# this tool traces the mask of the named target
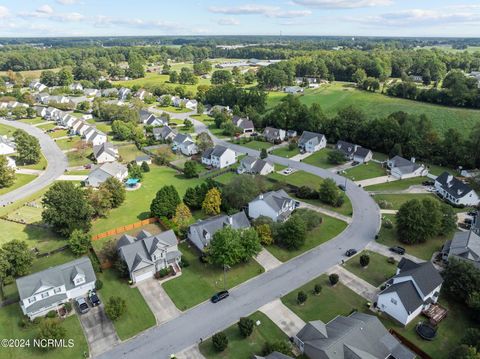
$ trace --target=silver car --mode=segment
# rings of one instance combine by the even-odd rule
[[[81,297],[76,299],[76,303],[78,310],[81,314],[87,313],[89,310],[90,309],[86,301],[83,297]]]

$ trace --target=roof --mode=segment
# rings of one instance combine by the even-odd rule
[[[349,358],[364,359],[386,358],[395,353],[395,359],[412,359],[416,356],[406,348],[396,339],[390,334],[376,316],[360,313],[354,313],[347,317],[343,316],[338,316],[326,324],[320,321],[307,323],[297,336],[304,344],[305,353],[309,358],[314,359],[320,358],[339,359]]]
[[[367,157],[367,156],[371,151],[372,150],[362,147],[357,147],[357,149],[354,154],[354,156],[357,156],[363,158]]]
[[[162,127],[158,127],[153,129],[153,133],[154,135],[158,135],[163,139],[165,139],[168,135],[172,133],[175,134],[175,132],[168,126],[164,126]]]
[[[411,276],[417,285],[420,289],[425,295],[430,293],[436,288],[443,283],[443,279],[437,270],[431,262],[425,262],[414,266],[413,264],[405,265],[401,268],[399,273],[392,278],[398,278],[407,276]],[[402,258],[401,262],[406,261],[413,263],[415,263],[407,259]]]
[[[276,191],[271,191],[264,194],[261,194],[255,198],[252,202],[259,201],[263,201],[272,208],[275,212],[279,212],[283,208],[287,206],[290,202],[295,201],[289,197],[287,193],[282,189]]]
[[[135,161],[138,162],[144,162],[144,161],[146,162],[151,160],[151,157],[148,155],[140,155],[136,157]]]
[[[97,184],[102,183],[110,177],[115,177],[120,174],[124,173],[128,171],[127,167],[117,162],[109,162],[103,164],[92,171],[88,176],[88,181],[92,185],[94,181]]]
[[[413,313],[417,309],[423,304],[423,300],[419,295],[416,289],[414,284],[410,281],[400,282],[401,283],[394,284],[388,287],[380,293],[389,293],[396,292],[402,303],[404,307],[408,313]]]
[[[75,286],[72,280],[77,273],[80,273],[85,276],[86,283],[87,283],[97,280],[90,260],[88,257],[83,257],[67,263],[40,271],[30,275],[19,278],[16,281],[20,298],[22,300],[30,297],[37,292],[41,292],[50,288],[65,285],[67,291],[75,287]],[[28,307],[29,311],[35,311],[32,307]],[[41,301],[43,307],[45,302]]]
[[[461,198],[465,196],[473,190],[468,184],[460,180],[447,172],[444,172],[434,180],[438,182],[441,186],[443,190],[455,198]]]
[[[205,158],[220,157],[225,153],[228,151],[234,152],[225,146],[217,145],[215,147],[207,149],[203,154],[202,157]]]
[[[397,168],[401,173],[406,174],[414,172],[417,169],[421,167],[421,165],[411,161],[399,156],[394,157],[388,161],[391,168]]]
[[[448,256],[455,256],[461,259],[473,261],[475,266],[480,267],[480,235],[471,229],[469,232],[457,232],[454,236],[452,240],[448,242],[447,248],[443,247],[448,251]]]
[[[192,139],[190,135],[186,134],[177,133],[173,141],[176,143],[180,143],[178,144],[188,141],[192,141]]]
[[[325,136],[323,134],[311,132],[309,131],[303,131],[303,132],[298,142],[299,145],[303,145],[312,140],[313,140],[314,144],[316,144],[320,143]]]
[[[280,136],[280,132],[281,130],[276,128],[270,127],[266,127],[263,134],[265,137],[274,138],[279,138]]]
[[[104,153],[114,157],[114,158],[118,156],[118,151],[112,143],[106,142],[100,145],[93,146],[93,151],[95,158],[97,158]]]
[[[15,143],[6,136],[1,136],[0,134],[0,144],[4,144],[12,148],[13,149],[17,148],[16,147]]]
[[[291,357],[278,352],[272,352],[272,353],[266,356],[267,357],[259,356],[254,356],[254,359],[294,359]]]
[[[242,129],[254,129],[254,125],[253,121],[252,121],[247,118],[242,118],[238,116],[233,116],[232,121],[234,125]]]

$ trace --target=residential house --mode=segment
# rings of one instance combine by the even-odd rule
[[[148,111],[144,110],[140,110],[140,114],[139,112],[141,122],[146,125],[153,126],[160,126],[164,125],[164,121],[159,118],[158,118],[153,114]]]
[[[304,131],[298,141],[298,146],[302,152],[306,152],[311,153],[316,152],[326,147],[327,143],[326,137],[322,134],[312,132],[308,131]]]
[[[137,156],[135,160],[135,163],[140,166],[141,165],[145,162],[146,163],[149,165],[152,164],[152,158],[148,155],[139,155],[141,156]]]
[[[171,141],[175,138],[177,134],[167,125],[159,128],[157,127],[152,130],[155,140],[160,141]]]
[[[40,92],[34,96],[34,98],[37,103],[48,104],[50,97],[49,93]]]
[[[118,98],[120,101],[124,101],[127,100],[128,96],[131,94],[131,90],[128,88],[120,88],[118,92]]]
[[[77,82],[75,83],[74,83],[69,86],[70,90],[75,91],[83,91],[83,87],[81,83]]]
[[[149,95],[149,91],[148,93],[147,91],[143,89],[139,89],[135,94],[135,97],[139,98],[141,100],[145,100],[143,99]]]
[[[128,171],[127,167],[117,162],[107,162],[96,168],[92,171],[90,173],[85,181],[85,185],[93,187],[98,187],[110,177],[114,177],[121,181],[122,181],[128,177]]]
[[[292,138],[296,138],[297,136],[297,131],[295,130],[287,130],[286,133],[287,138],[292,139]]]
[[[282,189],[277,191],[271,191],[258,196],[248,204],[248,213],[249,217],[255,219],[261,216],[266,216],[277,222],[282,222],[288,219],[293,211],[296,209],[297,205],[296,201],[289,197],[287,193]]]
[[[220,215],[204,220],[200,220],[190,226],[187,235],[189,240],[202,252],[206,246],[208,246],[214,235],[217,231],[227,226],[230,226],[235,229],[243,229],[250,228],[250,223],[244,211],[241,211],[230,216],[228,215]]]
[[[476,79],[477,81],[477,85],[480,90],[480,71],[474,71],[470,73],[469,72],[468,76]]]
[[[154,277],[155,273],[165,268],[172,267],[175,272],[180,270],[181,253],[178,249],[178,241],[172,229],[168,231],[153,235],[143,229],[136,237],[125,234],[117,241],[117,247],[120,257],[124,260],[127,265],[130,277],[133,283],[137,283],[144,280]]]
[[[198,149],[196,144],[195,143],[192,139],[190,135],[186,134],[176,134],[175,138],[173,139],[173,143],[172,148],[174,151],[178,151],[185,155],[186,156],[190,156],[195,154],[198,153]]]
[[[47,112],[47,108],[43,106],[34,106],[34,110],[35,110],[37,116],[40,117],[44,118],[46,116]]]
[[[253,133],[255,129],[254,126],[253,121],[249,120],[248,118],[244,118],[237,116],[233,116],[232,121],[232,123],[243,131],[243,134],[252,133]]]
[[[442,249],[442,259],[447,262],[452,257],[457,259],[464,260],[472,264],[477,268],[480,269],[480,225],[473,225],[468,232],[460,231],[455,234],[452,240],[447,240]],[[476,224],[480,224],[480,220],[477,215]]]
[[[88,97],[95,97],[100,96],[100,92],[101,93],[99,89],[88,88],[83,90],[84,95]]]
[[[395,177],[399,179],[403,179],[422,176],[426,176],[428,173],[428,169],[424,165],[416,163],[415,158],[408,160],[399,156],[395,156],[387,161],[387,166],[390,170],[390,174]]]
[[[232,111],[229,106],[226,106],[216,105],[214,106],[213,106],[209,109],[208,114],[212,116],[213,115],[217,112],[225,112],[228,114],[230,114]]]
[[[379,293],[377,301],[377,308],[402,324],[406,325],[419,315],[423,310],[428,309],[431,304],[435,304],[438,300],[443,280],[440,274],[431,262],[417,263],[407,259],[402,258],[398,265],[396,275],[386,283],[386,287],[383,291]]]
[[[185,98],[176,97],[172,97],[172,105],[175,107],[181,107],[192,110],[193,111],[197,109],[198,104],[197,100],[193,100]]]
[[[350,143],[345,141],[339,140],[336,145],[336,150],[342,152],[348,160],[359,163],[366,163],[370,161],[373,157],[373,153],[371,150],[367,149],[355,144]]]
[[[7,155],[12,154],[16,152],[16,144],[10,139],[6,136],[4,136],[0,135],[0,155]]]
[[[96,276],[89,257],[83,257],[58,266],[51,267],[42,271],[16,279],[16,283],[20,299],[20,304],[23,314],[27,315],[30,319],[46,315],[49,311],[56,310],[58,307],[72,299],[87,295],[88,291],[95,289]]]
[[[299,86],[288,86],[283,88],[283,92],[287,93],[288,94],[297,94],[305,92],[303,91],[305,90],[301,87]]]
[[[281,129],[277,129],[272,127],[266,127],[263,133],[263,135],[266,141],[273,143],[279,143],[284,141],[286,137],[286,131]]]
[[[419,75],[410,75],[409,77],[411,81],[419,83],[422,83],[423,81],[423,76]]]
[[[29,86],[30,88],[31,89],[35,91],[42,92],[48,89],[48,87],[47,86],[43,84],[38,81],[32,81]]]
[[[104,97],[117,97],[118,99],[118,92],[119,92],[117,88],[111,88],[107,89],[103,89],[101,92],[101,96]]]
[[[208,166],[221,169],[236,163],[236,152],[224,146],[216,145],[215,147],[207,149],[202,155],[201,159],[202,163]]]
[[[245,156],[240,162],[240,164],[236,172],[240,174],[246,173],[250,174],[267,175],[274,171],[274,164],[271,162],[251,156]]]
[[[376,316],[357,312],[355,312],[347,316],[337,316],[326,324],[320,320],[308,322],[294,338],[294,342],[303,354],[311,359],[341,359],[345,358],[380,359],[413,359],[417,356],[404,346],[400,341],[391,335]]]
[[[437,192],[441,197],[453,204],[459,206],[476,206],[480,203],[480,199],[477,193],[473,189],[470,185],[459,179],[447,172],[443,172],[442,174],[435,179],[434,185]]]
[[[119,157],[118,149],[111,143],[107,142],[104,143],[99,145],[93,146],[93,153],[97,163],[101,164],[109,162],[115,162]]]
[[[8,167],[15,170],[17,168],[16,166],[16,162],[14,158],[7,156],[6,155],[7,163],[7,167]]]

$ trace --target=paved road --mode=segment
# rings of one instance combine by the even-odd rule
[[[65,155],[51,138],[40,129],[31,125],[25,123],[0,119],[0,124],[7,125],[15,128],[22,129],[31,135],[35,136],[39,140],[42,152],[48,163],[46,170],[37,178],[31,182],[17,189],[0,196],[0,206],[6,205],[12,202],[20,200],[33,194],[39,191],[50,184],[63,174],[67,166],[67,159]]]
[[[148,330],[138,336],[115,347],[111,351],[100,356],[100,358],[127,358],[138,359],[149,358],[168,359],[171,353],[177,353],[199,341],[200,337],[206,338],[234,323],[241,317],[253,313],[260,307],[286,294],[322,274],[345,258],[343,253],[350,248],[363,249],[376,235],[380,226],[380,215],[378,207],[369,194],[349,180],[347,186],[347,194],[351,200],[354,212],[351,224],[343,232],[333,239],[279,266],[240,285],[232,290],[229,298],[217,304],[206,302],[183,313],[175,319]],[[338,183],[345,183],[345,179],[327,170],[275,156],[269,158],[274,162],[309,172],[318,176],[332,178]],[[228,146],[238,152],[247,152],[252,155],[259,155],[258,151],[251,150],[216,139],[215,142]],[[195,130],[200,131],[206,129],[204,125],[194,120]]]

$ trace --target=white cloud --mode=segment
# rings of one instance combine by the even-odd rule
[[[47,4],[43,4],[45,5],[40,6],[36,11],[40,13],[47,14],[52,14],[54,12],[53,8],[49,5]]]
[[[78,2],[77,0],[57,0],[57,3],[64,5],[70,5],[74,4]]]
[[[346,9],[361,8],[392,5],[394,0],[293,0],[293,4],[301,5],[309,7],[314,7],[334,9]]]
[[[231,18],[223,18],[219,19],[217,23],[220,25],[225,26],[233,26],[240,25],[240,21],[237,19],[233,18],[229,17]]]
[[[5,18],[9,16],[10,16],[10,12],[8,8],[4,6],[1,6],[0,4],[0,20],[1,18]]]
[[[267,17],[276,18],[287,18],[302,17],[307,16],[311,14],[311,10],[283,10],[278,7],[264,5],[247,4],[234,7],[216,7],[214,6],[209,8],[210,12],[219,14],[238,15],[263,15]]]
[[[135,18],[131,19],[115,18],[101,15],[94,18],[94,25],[99,27],[120,26],[130,27],[134,28],[153,29],[171,30],[174,29],[182,29],[184,28],[177,23],[160,20],[146,20]]]

